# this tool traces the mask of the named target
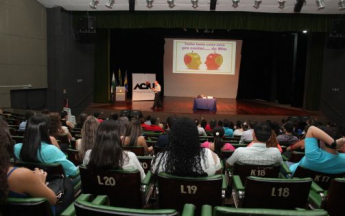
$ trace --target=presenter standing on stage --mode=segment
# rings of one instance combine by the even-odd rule
[[[161,93],[161,87],[157,80],[155,82],[155,87],[150,89],[153,90],[155,93],[153,108],[152,106],[151,109],[162,108]]]

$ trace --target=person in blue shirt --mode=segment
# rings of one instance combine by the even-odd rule
[[[225,137],[233,137],[233,131],[234,133],[233,129],[230,128],[230,123],[226,118],[223,122],[223,128],[225,133],[224,134]]]
[[[345,173],[345,153],[339,153],[336,149],[341,149],[345,143],[345,138],[342,138],[335,140],[329,135],[324,131],[312,125],[308,130],[306,135],[305,142],[305,156],[301,159],[299,163],[294,164],[290,166],[290,170],[294,173],[298,166],[301,166],[308,169],[315,171],[331,174]],[[330,129],[325,127],[324,130],[328,130]],[[318,140],[320,144],[318,146]]]

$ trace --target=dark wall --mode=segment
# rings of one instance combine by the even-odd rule
[[[77,115],[87,107],[93,100],[94,61],[95,48],[94,44],[82,44],[77,41],[75,32],[72,25],[73,21],[73,17],[71,13],[63,10],[60,8],[53,8],[51,9],[47,9],[47,39],[48,43],[47,47],[48,57],[48,80],[47,103],[47,107],[51,110],[60,111],[62,110],[64,98],[67,97],[69,101],[69,106],[72,110],[72,115]],[[66,90],[66,94],[63,93],[64,89]]]
[[[345,81],[345,49],[343,48],[336,49],[332,48],[326,48],[324,54],[323,81],[322,85],[321,98],[321,109],[326,116],[330,118],[330,120],[336,122],[338,125],[345,126],[345,120],[344,116],[345,114],[345,87],[344,89]]]

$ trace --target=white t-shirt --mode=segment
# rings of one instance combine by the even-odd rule
[[[129,159],[126,164],[124,164],[122,168],[125,169],[136,169],[140,171],[141,179],[142,181],[145,177],[145,173],[139,161],[134,153],[132,152],[125,151],[124,154],[127,154]],[[91,151],[93,150],[88,150],[85,154],[83,161],[83,164],[86,165],[89,163],[90,159]]]
[[[215,175],[216,171],[220,170],[221,168],[220,160],[218,156],[217,157],[216,161],[214,161],[212,152],[210,149],[204,148],[205,152],[205,161],[202,157],[201,160],[201,165],[204,172],[209,176]],[[158,173],[166,171],[164,169],[163,163],[164,165],[165,163],[166,157],[165,157],[161,159],[163,153],[159,153],[157,156],[157,157],[154,164],[152,164],[152,169],[151,167],[152,173]],[[157,166],[159,163],[159,167],[157,171]]]

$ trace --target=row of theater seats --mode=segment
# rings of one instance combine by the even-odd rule
[[[145,179],[141,182],[139,170],[100,170],[92,171],[80,165],[81,188],[75,187],[76,200],[81,199],[78,193],[90,194],[94,197],[102,195],[107,197],[107,204],[114,206],[120,206],[124,208],[137,209],[132,211],[138,211],[148,204],[153,203],[153,208],[164,209],[173,209],[181,213],[186,203],[190,203],[195,206],[194,215],[202,215],[203,205],[207,204],[213,207],[224,206],[224,200],[227,192],[232,195],[237,210],[230,211],[249,211],[248,208],[279,209],[291,210],[298,208],[303,209],[314,208],[327,210],[331,216],[336,215],[345,215],[342,204],[345,199],[345,182],[344,175],[338,176],[313,172],[309,170],[302,170],[302,173],[310,176],[306,178],[295,178],[289,179],[291,174],[286,167],[274,166],[235,165],[233,170],[227,170],[226,174],[204,177],[191,178],[174,176],[161,172],[155,179],[149,170]],[[30,168],[39,167],[52,174],[63,173],[61,165],[26,163],[15,161],[14,166],[24,166]],[[24,204],[16,200],[8,199],[5,215],[22,215],[17,212],[25,207],[17,207]],[[324,215],[317,211],[301,211],[293,213],[285,215]],[[104,207],[109,210],[111,215],[116,208]],[[314,182],[325,183],[322,188]],[[279,211],[271,211],[273,215],[284,215],[284,214],[273,214]],[[69,211],[75,214],[74,206]],[[22,202],[30,201],[32,199],[23,199]],[[89,215],[100,215],[95,213]]]

